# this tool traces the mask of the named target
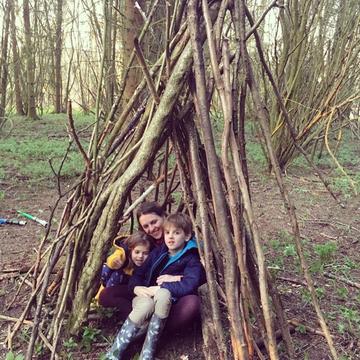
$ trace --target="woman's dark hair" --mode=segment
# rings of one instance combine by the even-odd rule
[[[138,223],[139,223],[140,226],[139,218],[143,215],[154,213],[159,216],[161,217],[165,217],[167,215],[165,211],[158,203],[154,201],[153,202],[145,201],[147,202],[143,202],[138,208],[136,214]]]

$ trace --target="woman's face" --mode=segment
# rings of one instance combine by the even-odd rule
[[[161,239],[163,236],[163,227],[164,217],[159,216],[155,213],[150,213],[148,214],[142,214],[139,218],[139,222],[144,232],[152,237],[157,240]]]

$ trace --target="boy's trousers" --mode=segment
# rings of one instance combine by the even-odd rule
[[[133,311],[129,314],[129,318],[136,324],[140,326],[147,320],[155,313],[158,317],[162,319],[167,318],[171,308],[172,303],[171,298],[171,293],[167,289],[161,288],[156,292],[154,297],[152,298],[144,296],[137,296],[132,300]]]

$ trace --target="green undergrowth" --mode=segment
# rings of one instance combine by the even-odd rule
[[[332,331],[343,337],[360,338],[360,313],[359,308],[360,292],[341,279],[356,283],[360,265],[355,254],[341,252],[342,244],[335,240],[331,240],[319,243],[309,239],[302,238],[303,253],[308,264],[310,273],[315,283],[316,295],[322,306],[326,308],[326,319],[331,324]],[[280,230],[264,245],[267,255],[267,265],[274,278],[283,279],[278,281],[280,292],[288,294],[299,299],[300,307],[312,309],[312,300],[309,290],[304,284],[304,280],[295,244],[293,235],[286,230]],[[300,285],[294,285],[284,279],[298,280]]]
[[[38,120],[30,120],[23,117],[15,116],[11,117],[8,126],[5,130],[8,133],[1,139],[0,146],[0,152],[2,155],[0,159],[0,180],[12,179],[16,178],[25,179],[31,182],[37,182],[40,180],[46,180],[55,177],[50,165],[51,164],[57,173],[66,153],[67,154],[60,174],[61,177],[71,177],[79,175],[84,167],[83,160],[78,150],[73,143],[69,148],[69,137],[67,133],[67,118],[66,114],[47,114]],[[74,114],[74,119],[75,127],[83,147],[87,149],[92,124],[94,120],[93,116],[78,114]]]
[[[339,145],[334,144],[330,144],[330,148],[337,161],[346,173],[346,175],[340,169],[332,157],[324,147],[320,157],[319,153],[314,156],[312,160],[316,166],[320,168],[325,176],[329,181],[330,186],[333,191],[342,195],[346,198],[353,196],[355,192],[360,193],[360,144],[357,138],[352,135],[347,129],[344,133],[343,139]],[[309,165],[306,161],[303,156],[299,156],[289,165],[289,170],[292,170],[296,168],[301,169],[307,173],[312,171]]]

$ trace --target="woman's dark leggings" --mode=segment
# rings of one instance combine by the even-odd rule
[[[198,295],[187,295],[182,297],[172,306],[166,325],[166,330],[171,332],[179,330],[193,323],[200,316],[200,300]],[[120,317],[125,320],[128,316],[132,309],[132,301],[133,295],[128,290],[127,285],[119,285],[103,289],[99,297],[99,304],[105,307],[114,307],[119,309]]]

